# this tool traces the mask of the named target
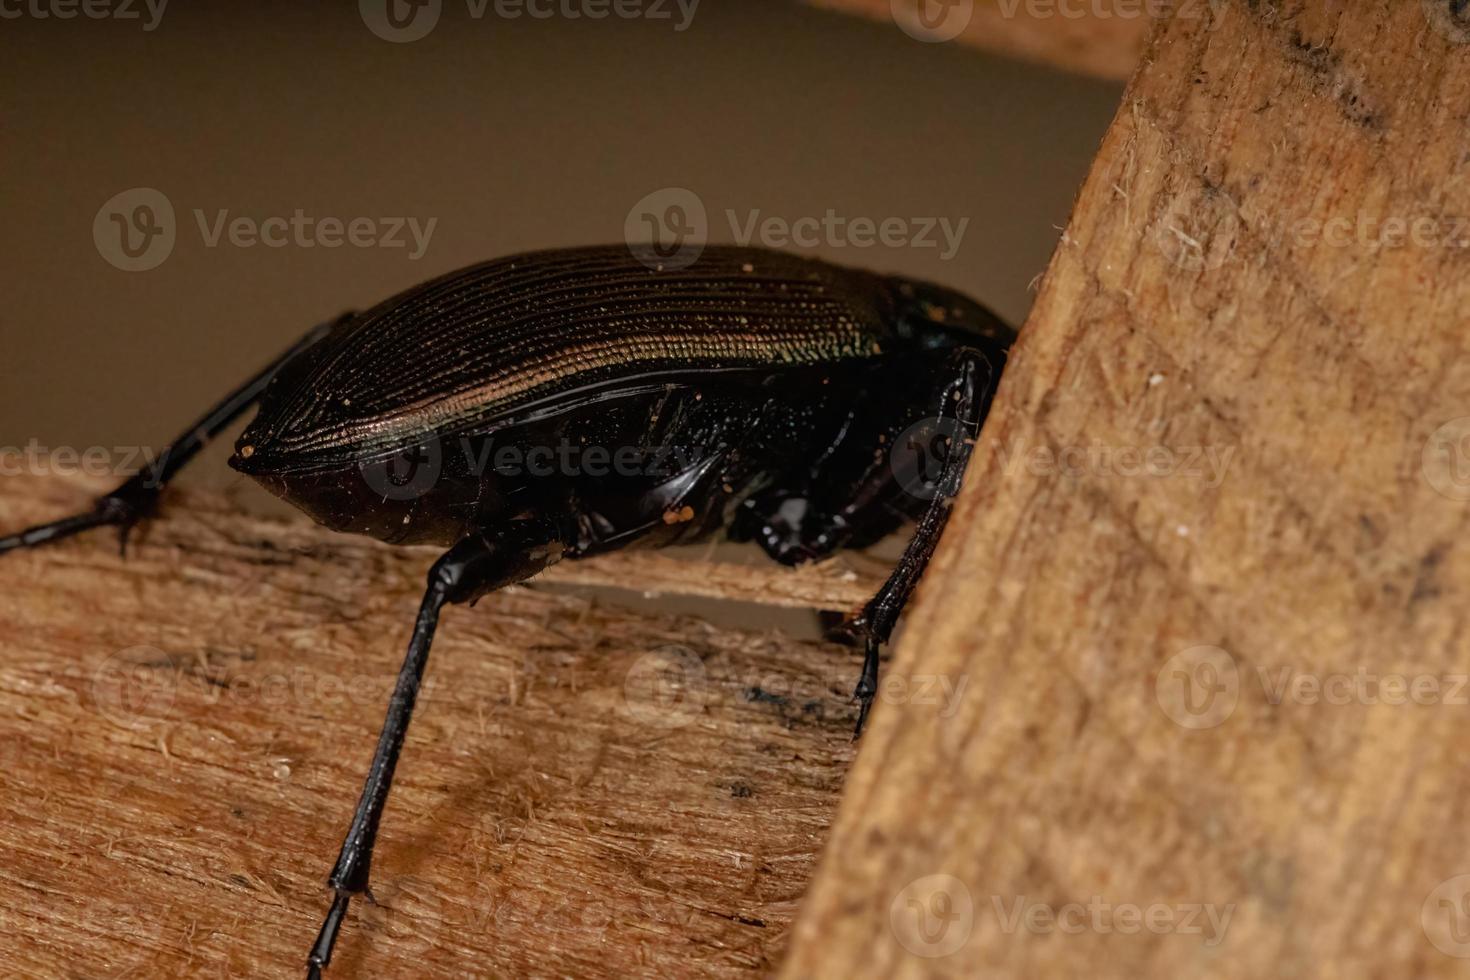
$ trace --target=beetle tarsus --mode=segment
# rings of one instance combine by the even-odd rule
[[[857,740],[862,734],[877,691],[880,644],[876,637],[870,634],[866,637],[864,661],[861,675],[854,691],[853,699],[859,704],[859,713],[852,739]]]
[[[73,516],[54,522],[33,527],[18,533],[0,538],[0,553],[36,546],[52,541],[68,537],[80,532],[111,523],[104,515],[94,512]]]
[[[52,542],[95,528],[112,525],[120,527],[120,550],[125,556],[128,536],[133,525],[153,512],[162,489],[174,474],[197,455],[206,443],[255,404],[277,371],[323,337],[350,313],[337,320],[315,327],[283,354],[230,394],[170,444],[160,456],[156,465],[136,474],[116,489],[100,498],[93,510],[34,527],[10,536],[0,537],[0,553]]]
[[[14,535],[0,538],[0,553],[26,547],[33,547],[59,540],[93,528],[115,526],[119,529],[119,552],[125,556],[128,536],[132,528],[141,520],[152,513],[156,506],[157,491],[147,486],[137,476],[117,490],[99,499],[92,511],[64,518],[58,521],[36,526]]]
[[[320,980],[322,972],[330,963],[334,946],[351,897],[350,892],[338,891],[326,916],[308,958],[308,980]]]

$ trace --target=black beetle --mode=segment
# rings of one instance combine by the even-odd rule
[[[856,690],[859,732],[876,691],[879,655],[938,540],[1012,341],[1013,329],[978,304],[946,288],[760,249],[709,246],[691,263],[663,267],[650,251],[612,246],[539,252],[471,266],[315,329],[174,441],[153,470],[140,473],[83,514],[0,539],[0,553],[105,524],[126,530],[154,510],[162,487],[200,448],[255,402],[260,411],[239,439],[230,464],[334,530],[369,534],[389,542],[432,542],[448,548],[433,568],[359,803],[329,882],[334,898],[309,959],[310,978],[327,965],[350,898],[366,890],[376,835],[441,608],[529,578],[555,561],[621,548],[691,541],[725,526],[735,540],[755,540],[778,562],[794,564],[874,542],[914,517],[918,528],[886,584],[851,623],[866,640],[865,660]]]

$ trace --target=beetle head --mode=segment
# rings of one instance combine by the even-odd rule
[[[895,277],[889,280],[894,328],[903,337],[925,347],[947,347],[972,343],[979,338],[1007,349],[1015,338],[1015,330],[989,310],[963,294],[948,288],[923,281]]]

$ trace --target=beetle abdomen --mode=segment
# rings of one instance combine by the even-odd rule
[[[360,456],[394,448],[430,432],[466,431],[572,392],[670,375],[836,362],[875,356],[892,334],[888,323],[889,295],[880,276],[763,249],[709,246],[687,269],[650,269],[621,245],[533,253],[469,267],[404,292],[353,319],[315,351],[311,367],[267,395],[246,439],[253,450],[288,465],[349,453]]]

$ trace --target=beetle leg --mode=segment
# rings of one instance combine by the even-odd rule
[[[836,545],[811,534],[806,516],[812,508],[809,491],[789,489],[783,486],[767,490],[743,501],[735,514],[728,532],[730,540],[740,542],[755,540],[770,559],[784,565],[793,566],[830,556],[836,549]]]
[[[892,630],[932,556],[960,488],[976,434],[988,409],[999,367],[982,351],[962,347],[951,352],[949,363],[955,375],[942,389],[938,416],[941,421],[952,420],[958,430],[945,456],[929,505],[920,518],[915,533],[886,582],[864,608],[856,623],[865,637],[865,656],[861,677],[853,695],[860,705],[854,738],[861,733],[877,690],[880,647],[889,640]]]
[[[330,961],[335,941],[352,896],[368,890],[371,860],[378,829],[422,679],[441,609],[445,604],[470,602],[489,592],[528,578],[558,560],[565,535],[550,520],[530,519],[509,522],[501,528],[471,534],[447,551],[431,568],[426,589],[359,802],[328,883],[335,896],[308,958],[308,978],[318,978]]]
[[[286,351],[220,402],[167,446],[155,464],[135,474],[115,490],[99,498],[92,511],[72,516],[0,538],[0,553],[61,539],[91,528],[111,525],[119,527],[120,546],[125,554],[128,533],[135,524],[155,511],[160,493],[169,480],[213,438],[256,402],[273,376],[284,366],[322,338],[351,314],[346,314],[331,322],[315,327]]]

